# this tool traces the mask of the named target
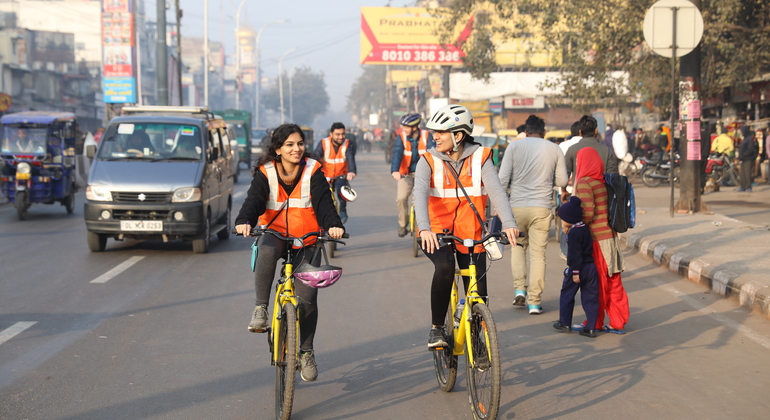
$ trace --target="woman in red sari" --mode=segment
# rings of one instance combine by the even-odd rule
[[[623,257],[617,234],[610,226],[608,220],[608,195],[603,174],[604,170],[604,165],[598,153],[593,148],[584,148],[579,151],[576,157],[576,180],[575,189],[577,197],[580,198],[583,212],[583,222],[588,226],[592,236],[594,257],[599,279],[599,312],[596,325],[596,330],[621,334],[625,333],[624,329],[629,317],[628,297],[622,285],[621,272],[625,270]],[[609,320],[608,325],[604,325],[604,314],[606,310]]]

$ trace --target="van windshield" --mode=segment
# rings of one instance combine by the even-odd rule
[[[164,160],[168,159],[191,160],[198,160],[202,158],[203,152],[200,129],[196,126],[181,124],[145,123],[119,123],[114,134],[101,141],[97,158],[111,160]]]

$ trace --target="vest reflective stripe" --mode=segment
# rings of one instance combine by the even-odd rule
[[[350,143],[348,139],[346,139],[337,151],[333,146],[332,138],[328,137],[322,140],[322,145],[324,152],[324,161],[323,172],[328,179],[347,174],[348,172],[348,166],[346,158],[346,152]]]
[[[402,131],[401,138],[404,148],[402,159],[399,168],[399,173],[406,176],[409,172],[409,167],[411,163],[412,155],[413,155],[411,142],[407,140],[407,136]],[[427,150],[427,144],[428,132],[422,129],[420,137],[418,140],[418,153],[421,157]]]
[[[429,200],[429,215],[431,222],[431,232],[442,233],[444,229],[449,229],[456,237],[481,239],[482,228],[475,214],[455,180],[444,162],[429,153],[425,155],[427,162],[430,166],[432,171]],[[466,192],[483,219],[487,200],[487,193],[481,179],[481,173],[484,162],[491,157],[491,149],[480,147],[463,163],[458,177]],[[456,249],[463,253],[468,253],[468,248],[461,245],[456,245]],[[483,246],[476,246],[474,252],[484,252]]]
[[[269,193],[265,213],[260,216],[258,223],[262,225],[270,224],[270,228],[279,232],[288,232],[289,235],[299,237],[307,233],[320,230],[312,204],[311,189],[311,177],[322,166],[316,160],[307,158],[299,183],[292,191],[291,195],[287,195],[285,190],[279,183],[277,171],[272,161],[264,165],[259,170],[268,178]],[[315,244],[315,238],[309,238],[305,240],[305,246]]]

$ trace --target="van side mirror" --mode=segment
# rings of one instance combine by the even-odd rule
[[[95,156],[96,150],[96,146],[94,145],[89,145],[87,146],[86,147],[86,156],[91,159],[93,159]]]

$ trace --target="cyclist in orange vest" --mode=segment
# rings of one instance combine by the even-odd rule
[[[324,228],[332,238],[340,239],[346,231],[334,207],[329,186],[321,170],[321,164],[306,154],[304,133],[300,127],[294,124],[284,124],[274,129],[268,148],[258,161],[253,179],[246,198],[235,222],[235,231],[248,237],[253,226],[266,225],[271,229],[297,237]],[[255,274],[256,306],[248,330],[254,332],[266,332],[268,323],[267,307],[278,260],[284,256],[287,243],[269,235],[263,235],[259,240]],[[293,284],[299,298],[300,330],[300,369],[303,380],[312,381],[317,378],[317,369],[314,358],[313,343],[318,318],[317,301],[317,290],[298,281]],[[297,252],[304,252],[305,261],[314,255],[315,239],[309,239]]]
[[[409,217],[409,197],[414,186],[414,172],[420,157],[430,148],[435,147],[432,135],[426,130],[420,130],[419,125],[421,121],[421,114],[405,114],[400,120],[401,130],[400,141],[395,141],[391,162],[391,176],[398,181],[396,202],[398,211],[398,237],[404,237],[408,232],[407,226]]]
[[[327,179],[332,185],[335,192],[340,216],[343,223],[347,222],[346,202],[342,197],[340,193],[343,186],[356,177],[355,151],[355,143],[346,138],[345,127],[341,122],[336,122],[332,124],[329,137],[322,139],[319,147],[316,152],[317,158],[323,162],[323,172]]]
[[[449,302],[455,270],[455,258],[460,268],[468,268],[470,261],[469,249],[460,245],[440,247],[436,233],[442,233],[446,229],[458,237],[478,240],[482,239],[482,226],[479,219],[484,217],[487,200],[490,199],[501,220],[503,230],[515,246],[518,230],[505,191],[501,185],[491,157],[492,151],[475,142],[472,136],[473,120],[470,111],[463,106],[454,104],[441,107],[427,123],[426,127],[432,131],[436,146],[428,150],[419,161],[415,173],[414,197],[417,225],[424,252],[434,265],[434,271],[431,288],[431,304],[432,324],[428,344],[429,349],[448,346],[444,320]],[[481,296],[488,296],[486,282],[486,254],[482,246],[475,248],[478,279],[478,291]],[[478,217],[456,180],[454,173],[478,212]],[[467,291],[469,278],[464,278],[464,286]]]

